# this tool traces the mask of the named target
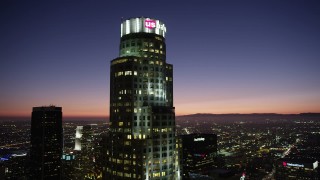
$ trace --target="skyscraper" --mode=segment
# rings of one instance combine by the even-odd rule
[[[214,158],[216,157],[217,151],[217,135],[215,134],[189,134],[180,136],[181,137],[183,150],[182,149],[183,155],[183,170],[184,178],[188,178],[190,173],[195,174],[199,174],[208,175],[209,169],[210,171],[213,167],[214,163]]]
[[[98,143],[96,139],[95,134],[97,134],[97,124],[87,124],[89,125],[81,126],[77,126],[76,133],[76,144],[75,148],[76,152],[73,153],[76,154],[76,157],[75,176],[76,179],[97,179],[97,177],[101,175],[101,172],[97,172],[96,163],[96,158],[99,153],[99,148]]]
[[[33,109],[31,123],[31,138],[30,161],[30,179],[36,180],[41,179],[41,180],[54,179],[61,179],[61,167],[63,148],[63,140],[62,117],[62,108],[53,106],[45,106],[41,107],[34,107]]]
[[[77,126],[76,130],[75,141],[75,146],[74,150],[79,151],[81,150],[81,140],[82,136],[83,126]]]
[[[173,70],[171,64],[166,63],[166,46],[165,39],[166,27],[164,23],[155,19],[141,17],[124,20],[121,24],[121,37],[119,57],[111,61],[110,88],[110,125],[109,144],[107,152],[106,179],[180,179],[180,175],[178,161],[178,152],[176,148],[175,119],[175,111],[173,105]]]

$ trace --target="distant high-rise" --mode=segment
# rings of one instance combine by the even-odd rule
[[[188,178],[190,173],[203,174],[207,174],[207,172],[213,168],[214,162],[214,158],[216,157],[217,151],[217,135],[215,134],[190,134],[186,135],[182,135],[181,137],[183,150],[183,173],[185,178]]]
[[[310,179],[314,180],[315,179],[319,179],[319,171],[318,162],[316,159],[310,158],[301,158],[290,157],[286,158],[282,158],[277,160],[275,167],[275,179],[277,180],[290,179]]]
[[[121,24],[121,37],[119,57],[111,61],[110,88],[110,125],[109,144],[107,152],[106,179],[180,179],[180,173],[178,156],[178,152],[176,146],[175,121],[175,110],[173,106],[173,69],[171,64],[166,63],[166,46],[165,39],[166,27],[164,23],[155,19],[141,17],[124,20]]]
[[[75,146],[74,150],[79,151],[81,150],[81,140],[82,136],[83,126],[77,126],[76,130],[75,141]]]
[[[63,139],[62,116],[62,108],[53,106],[44,106],[42,107],[34,107],[33,109],[31,123],[31,137],[30,160],[30,179],[37,180],[61,179],[62,160],[63,148]]]
[[[97,172],[96,169],[96,158],[99,153],[97,152],[99,148],[96,140],[95,135],[97,132],[97,124],[88,124],[90,125],[81,126],[77,126],[76,131],[76,144],[75,148],[76,152],[75,151],[76,157],[76,164],[77,164],[75,168],[76,169],[75,173],[76,179],[97,179],[101,172]]]

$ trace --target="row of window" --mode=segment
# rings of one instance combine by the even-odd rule
[[[141,177],[141,176],[137,174],[133,173],[130,172],[130,173],[118,171],[113,171],[111,172],[111,169],[107,168],[107,172],[111,173],[114,175],[121,177],[136,178],[136,176],[139,180]],[[154,172],[151,174],[149,174],[153,176],[151,177],[159,177],[163,176],[161,177],[168,175],[166,171],[162,171],[160,172]],[[125,166],[124,169],[126,171],[130,170],[131,168],[132,167]],[[148,172],[151,173],[152,171],[151,166],[149,166]],[[160,171],[160,169],[156,169],[155,166],[153,171]],[[163,167],[164,170],[168,168],[167,167]],[[149,178],[151,178],[150,175]]]
[[[153,118],[155,120],[174,120],[175,116],[171,114],[165,114],[163,115],[154,115]],[[149,115],[145,115],[141,114],[143,115],[138,116],[140,115],[136,115],[132,118],[135,120],[151,120],[151,116]],[[140,112],[147,113],[151,113],[151,109],[147,108],[138,108]],[[128,119],[131,119],[131,117],[128,117]]]
[[[168,126],[175,125],[175,122],[170,121],[166,122],[168,121],[164,121],[160,122],[156,121],[154,123],[153,121],[153,126]],[[132,124],[136,127],[137,126],[150,126],[151,124],[150,122],[146,122],[142,121],[140,122],[135,122]],[[125,124],[123,123],[125,122],[120,121],[122,122],[118,122],[118,126],[121,127],[125,125],[127,126],[130,126],[131,124],[132,123],[128,122]]]
[[[130,41],[126,41],[121,43],[121,48],[134,47],[136,46],[141,47],[155,47],[161,49],[163,49],[163,45],[161,43],[155,42],[157,43],[151,42],[145,42],[147,41],[142,42],[141,40],[135,41],[136,40],[132,40]]]
[[[155,100],[166,100],[168,103],[167,94],[169,98],[170,96],[171,98],[171,93],[167,93],[165,92],[161,89],[151,89],[147,90],[135,90],[134,92],[133,100],[138,101]],[[132,96],[120,96],[120,95],[116,97],[111,98],[114,100],[132,100]],[[131,94],[131,92],[125,94],[129,95]],[[117,105],[113,106],[116,107],[116,106]],[[150,101],[149,103],[151,103]]]
[[[130,75],[139,76],[140,78],[143,77],[162,77],[163,75],[163,73],[161,72],[143,72],[137,73],[137,71],[118,71],[120,72],[115,72],[114,75],[115,77],[124,76],[132,76]]]
[[[163,71],[163,68],[166,68],[166,69],[172,69],[172,66],[168,66],[168,65],[162,68],[163,62],[162,61],[158,61],[158,60],[157,61],[152,61],[152,60],[148,61],[149,64],[153,64],[153,65],[150,65],[148,66],[146,65],[142,67],[140,66],[138,67],[138,66],[133,66],[133,68],[131,66],[123,66],[122,64],[121,66],[117,66],[116,68],[120,70],[123,70],[123,69],[133,69],[133,70],[139,70],[139,71],[148,71],[149,70],[149,71],[157,71],[157,72],[160,71],[161,72]],[[155,66],[154,64],[156,64]],[[156,65],[158,65],[157,67]],[[118,60],[117,60],[118,61]]]
[[[143,64],[158,65],[162,66],[163,64],[163,60],[152,60],[146,59],[142,60],[134,59],[120,58],[122,59],[119,59],[112,61],[111,65],[120,64],[121,64],[125,63],[129,61],[138,62],[139,64]],[[172,69],[172,65],[166,64],[165,68],[168,69]],[[137,70],[138,69],[137,66],[134,66],[134,70]],[[149,67],[144,67],[143,70],[148,70],[147,68]],[[121,66],[119,66],[119,69],[123,69],[123,67]],[[157,68],[154,70],[158,71],[158,67],[154,67]],[[139,69],[140,70],[142,70],[141,66]],[[161,71],[162,71],[161,67],[160,70]]]
[[[154,134],[155,133],[172,133],[175,132],[171,130],[174,128],[170,127],[163,127],[161,128],[152,128]],[[110,131],[113,132],[118,132],[131,133],[131,129],[129,128],[111,128]],[[147,131],[150,132],[150,128],[148,128]]]
[[[164,82],[161,77],[159,78],[141,78],[137,79],[139,78],[134,78],[134,81],[135,83],[138,82],[138,79],[140,83],[157,83],[158,84],[159,82],[161,86],[163,82]]]
[[[150,68],[154,67],[157,72],[159,67],[160,72],[161,70],[162,72],[162,67],[164,68],[168,69],[172,69],[172,66],[168,65],[167,65],[164,67],[163,67],[164,61],[165,60],[158,60],[142,59],[144,60],[138,59],[133,59],[133,62],[141,64],[142,64],[146,65],[142,68],[140,64],[139,67],[135,65],[133,66],[133,70],[148,70],[148,66],[147,66],[148,64]],[[131,69],[132,67],[128,64],[122,64],[128,61],[131,61],[132,63],[132,59],[128,59],[124,58],[123,59],[119,59],[112,61],[112,65],[116,64],[120,64],[116,66],[114,66],[114,68],[121,69]]]
[[[146,103],[149,106],[165,106],[168,101],[164,102],[165,98],[163,94],[163,97],[157,97],[157,95],[153,96],[134,96],[133,100],[134,99],[135,101],[133,102],[133,106],[137,107],[138,106],[146,106],[145,101],[148,100],[150,101]],[[111,107],[117,107],[121,108],[126,107],[131,107],[132,105],[132,103],[128,102],[119,102],[117,103],[113,103],[112,102]],[[113,112],[119,112],[118,110],[116,111],[113,108]],[[140,112],[137,108],[137,111],[135,112]],[[132,112],[131,110],[130,112]]]
[[[113,132],[129,133],[131,133],[132,129],[130,128],[110,128],[110,131]]]
[[[167,106],[169,102],[170,104],[172,101],[165,100],[167,101],[165,102],[163,102],[162,98],[155,97],[154,99],[156,99],[153,101],[161,101],[159,102],[148,102],[144,105],[149,106]],[[120,108],[124,106],[118,106],[119,108],[116,108],[111,111],[115,113],[120,113],[120,111],[119,107]],[[127,108],[123,111],[127,112],[132,112],[132,108],[130,107],[131,108]],[[142,112],[137,109],[137,108],[133,109],[137,111],[134,111],[134,113],[140,113]],[[146,95],[143,99],[143,100],[147,100],[147,99]],[[153,97],[150,97],[150,100],[153,100]],[[121,111],[122,114],[124,112],[122,111]],[[141,96],[140,99],[141,100],[142,100]]]
[[[169,125],[170,126],[175,124],[175,123],[170,121],[168,122],[164,122],[166,121],[159,123],[161,122],[153,122],[153,126],[160,126],[160,125],[164,126],[168,126]],[[134,122],[134,126],[150,126],[150,122]]]
[[[161,50],[157,49],[152,49],[144,48],[146,49],[134,48],[125,48],[127,49],[123,49],[119,52],[121,52],[121,55],[133,53],[139,52],[137,53],[146,52],[147,52],[159,54],[165,54],[165,52]],[[151,57],[149,54],[149,56],[146,54],[143,54],[148,56],[142,56],[145,57]],[[159,58],[155,56],[153,56],[156,58]]]
[[[162,158],[160,157],[164,158],[168,157],[168,154],[166,153],[153,153],[153,158]],[[171,152],[170,151],[169,156],[173,156],[173,152]]]
[[[122,76],[127,76],[132,75],[137,76],[137,71],[118,71],[120,72],[115,72],[115,77]]]
[[[112,175],[121,177],[134,178],[140,179],[141,177],[141,175],[130,173],[122,172],[112,171]],[[107,172],[111,173],[111,169],[107,169]]]

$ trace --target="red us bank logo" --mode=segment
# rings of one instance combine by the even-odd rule
[[[283,166],[287,166],[287,162],[283,162],[282,164]]]
[[[155,28],[156,26],[156,21],[155,20],[147,19],[145,21],[145,27],[151,29]]]

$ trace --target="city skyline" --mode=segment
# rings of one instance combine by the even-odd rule
[[[0,30],[1,41],[0,45],[1,49],[0,58],[2,62],[0,69],[1,84],[0,99],[0,116],[30,116],[31,107],[51,104],[62,106],[64,110],[64,117],[77,116],[109,116],[109,61],[118,56],[117,52],[120,36],[119,25],[122,18],[126,19],[134,16],[156,17],[167,24],[168,49],[167,53],[168,61],[174,65],[174,105],[176,109],[176,115],[199,113],[286,113],[320,112],[320,73],[317,68],[320,64],[320,21],[320,3],[316,1],[264,1],[260,2],[250,1],[220,1],[206,2],[196,4],[189,2],[182,4],[162,1],[169,6],[158,6],[147,1],[141,1],[132,7],[125,2],[108,2],[98,1],[91,3],[85,1],[51,2],[21,2],[1,1],[0,21],[3,26]]]

